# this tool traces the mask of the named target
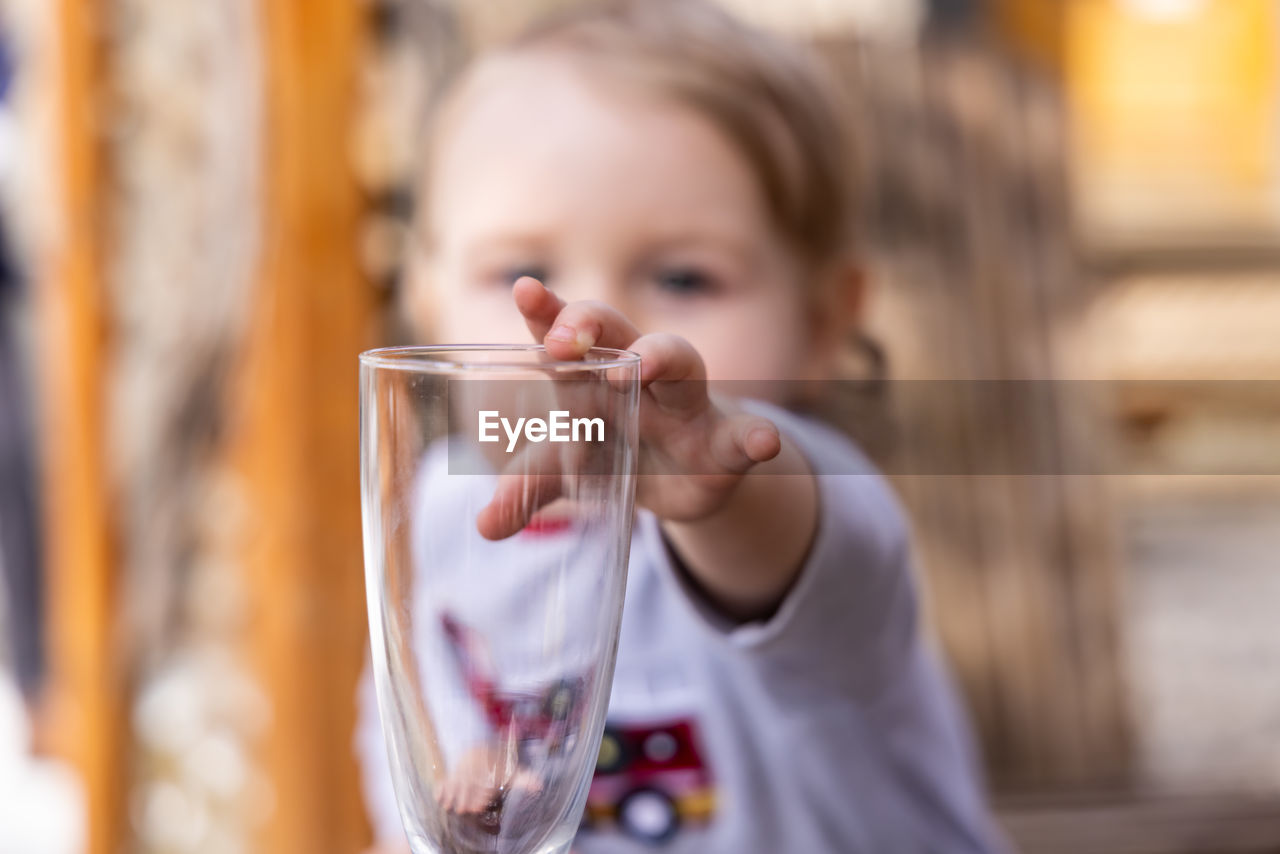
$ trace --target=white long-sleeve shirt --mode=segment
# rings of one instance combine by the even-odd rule
[[[659,849],[672,854],[933,854],[986,854],[1006,850],[990,819],[967,724],[944,671],[921,631],[907,524],[889,487],[847,438],[826,426],[765,404],[752,404],[796,442],[817,475],[820,501],[816,538],[794,585],[774,615],[762,623],[734,625],[701,599],[674,564],[653,514],[637,512],[605,745],[587,813],[595,819],[578,834],[574,847],[581,854],[638,854]],[[370,678],[360,689],[361,722],[357,740],[368,804],[380,840],[389,845],[402,839]],[[664,760],[680,767],[665,773]]]

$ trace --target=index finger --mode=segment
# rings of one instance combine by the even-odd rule
[[[601,301],[580,301],[569,304],[559,313],[544,340],[548,353],[559,359],[579,359],[594,346],[621,350],[629,348],[640,336],[639,330],[619,311]]]
[[[532,336],[540,343],[551,329],[556,318],[567,304],[534,277],[524,276],[516,280],[512,287],[512,295],[518,309],[521,313]]]
[[[522,276],[513,287],[513,298],[530,331],[554,359],[577,360],[593,347],[627,349],[639,336],[639,330],[620,312],[603,302],[585,301],[566,303],[535,279]]]

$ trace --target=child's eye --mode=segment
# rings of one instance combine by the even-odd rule
[[[655,275],[655,282],[661,290],[676,295],[697,295],[708,294],[715,290],[712,277],[695,268],[671,268],[664,270],[659,270]]]
[[[505,271],[503,275],[503,280],[508,286],[512,285],[521,278],[527,276],[536,279],[544,285],[549,286],[549,276],[547,267],[531,264],[513,267]]]

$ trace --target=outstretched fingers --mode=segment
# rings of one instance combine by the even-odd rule
[[[579,359],[593,347],[627,349],[639,336],[639,330],[620,312],[604,303],[595,301],[581,301],[567,304],[535,279],[523,277],[513,286],[513,297],[535,339],[541,341],[553,358],[568,360]]]
[[[740,474],[745,473],[757,464],[773,459],[781,452],[781,439],[777,427],[767,418],[741,413],[724,418],[716,429],[711,441],[710,450],[714,462],[729,472]]]
[[[673,334],[655,333],[642,336],[632,343],[630,349],[641,356],[641,387],[648,390],[654,401],[666,412],[678,414],[683,410],[692,415],[698,413],[708,405],[705,365],[697,352],[687,340]]]
[[[517,308],[523,317],[532,336],[537,341],[541,343],[553,325],[557,317],[567,304],[535,278],[525,276],[518,279],[512,287],[512,295]]]
[[[493,496],[477,516],[476,524],[478,532],[488,540],[501,540],[516,534],[525,527],[539,510],[566,493],[565,477],[560,453],[554,448],[546,446],[530,447],[521,450],[499,477]]]
[[[488,540],[500,540],[511,536],[522,530],[539,510],[564,493],[561,475],[541,475],[507,474],[500,477],[499,484],[491,501],[477,516],[477,531]]]

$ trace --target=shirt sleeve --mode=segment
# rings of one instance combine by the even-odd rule
[[[873,694],[914,655],[918,639],[918,601],[911,565],[908,531],[904,515],[888,484],[849,440],[829,427],[757,401],[746,401],[743,407],[770,418],[800,449],[815,474],[819,497],[817,530],[804,564],[779,607],[766,621],[735,623],[708,601],[678,566],[656,520],[650,518],[640,531],[663,571],[673,579],[714,640],[746,656],[769,671],[767,683],[780,691],[799,692],[811,699],[823,693],[865,696]]]

